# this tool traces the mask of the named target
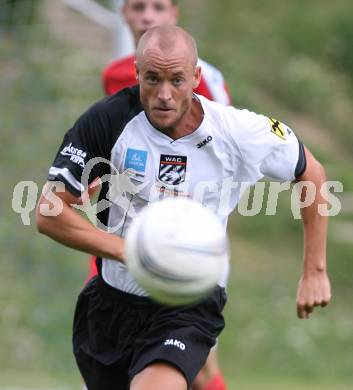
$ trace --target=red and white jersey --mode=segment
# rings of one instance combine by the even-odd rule
[[[120,60],[116,60],[107,65],[102,74],[104,90],[107,95],[111,95],[127,87],[131,87],[137,84],[136,74],[134,65],[135,57],[133,55]],[[227,106],[231,104],[231,99],[222,74],[218,69],[199,58],[198,64],[202,70],[202,76],[200,84],[196,90],[195,88],[195,93],[204,96],[210,100],[215,101]]]

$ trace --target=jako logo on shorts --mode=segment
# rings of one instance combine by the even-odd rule
[[[184,344],[181,342],[175,339],[176,340],[172,339],[167,339],[164,343],[164,345],[170,345],[175,346],[180,349],[184,351],[186,349],[185,344]]]

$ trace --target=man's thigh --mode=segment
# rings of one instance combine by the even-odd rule
[[[130,387],[130,390],[187,390],[187,383],[186,379],[182,373],[176,368],[169,364],[161,362],[157,362],[150,365],[145,368],[132,379]]]

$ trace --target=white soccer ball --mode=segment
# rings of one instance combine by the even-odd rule
[[[193,200],[182,198],[169,198],[146,206],[133,221],[127,233],[126,240],[126,262],[129,270],[135,279],[150,295],[154,299],[169,305],[182,305],[196,302],[208,295],[222,277],[227,263],[228,253],[228,244],[225,229],[214,213]]]

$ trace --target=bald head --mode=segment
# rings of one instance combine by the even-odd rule
[[[179,26],[164,25],[151,28],[142,36],[138,44],[136,52],[136,61],[138,65],[143,62],[150,52],[156,50],[160,51],[163,55],[167,56],[177,51],[183,50],[189,60],[194,68],[197,65],[198,57],[197,45],[193,37],[186,31]]]
[[[201,79],[201,68],[197,64],[198,57],[196,44],[192,36],[180,27],[164,25],[149,29],[141,38],[138,45],[136,56],[136,72],[140,87],[140,99],[146,115],[153,126],[161,131],[171,135],[180,128],[186,131],[189,127],[193,127],[193,121],[199,114],[199,107],[194,98],[193,90],[198,87]]]

